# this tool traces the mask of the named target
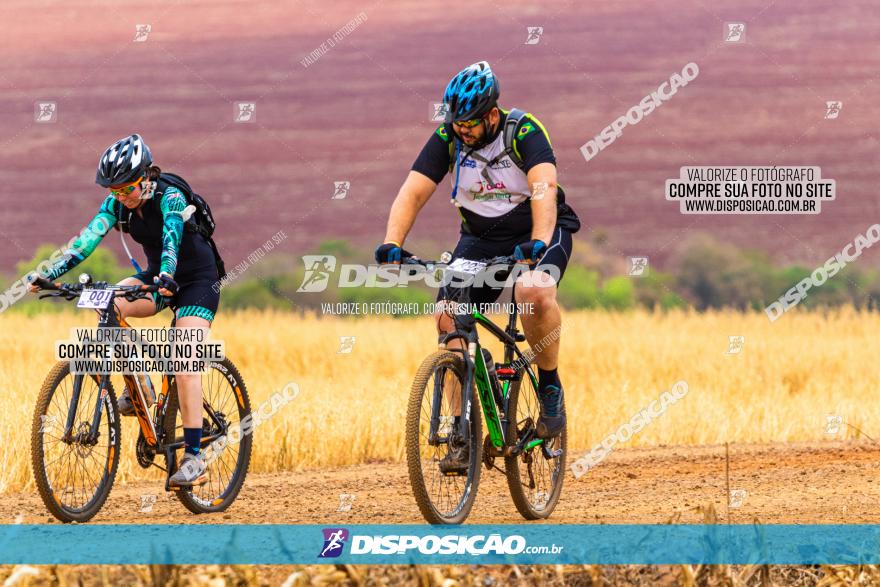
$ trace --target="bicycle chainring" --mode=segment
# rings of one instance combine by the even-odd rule
[[[149,446],[142,432],[140,431],[136,445],[136,455],[138,464],[145,469],[149,468],[153,464],[156,453],[153,447]]]

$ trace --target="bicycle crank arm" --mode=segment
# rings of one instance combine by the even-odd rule
[[[530,426],[520,438],[516,444],[505,448],[505,456],[511,457],[512,456],[517,456],[523,452],[527,448],[532,448],[526,446],[535,438],[535,432],[534,428]]]

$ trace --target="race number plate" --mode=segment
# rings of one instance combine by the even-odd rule
[[[114,292],[110,290],[96,290],[84,289],[81,294],[77,303],[77,308],[98,309],[106,309],[111,301],[112,301]]]
[[[479,273],[485,269],[487,265],[481,262],[460,258],[458,258],[448,265],[448,270],[460,273],[463,273],[475,275]]]

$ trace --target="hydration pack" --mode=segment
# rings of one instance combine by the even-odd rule
[[[175,173],[162,172],[158,180],[152,198],[156,201],[160,201],[168,187],[173,187],[177,189],[183,194],[188,207],[192,206],[195,210],[184,223],[184,230],[200,234],[206,239],[211,246],[216,259],[219,280],[226,276],[225,265],[220,255],[212,236],[216,227],[216,223],[209,205],[203,197],[193,191],[188,182]],[[129,232],[132,211],[117,201],[117,208],[116,212],[117,220],[116,229],[124,233]]]

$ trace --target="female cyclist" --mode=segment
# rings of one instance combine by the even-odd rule
[[[44,277],[54,280],[72,269],[91,254],[112,227],[121,226],[141,245],[148,262],[147,268],[121,281],[122,286],[155,283],[161,286],[155,298],[130,301],[118,299],[116,303],[123,318],[152,316],[168,305],[176,309],[176,328],[210,328],[219,304],[218,269],[214,246],[201,232],[185,229],[187,222],[193,223],[185,195],[170,183],[153,161],[150,150],[137,133],[112,144],[99,159],[95,183],[110,190],[98,212],[78,238]],[[176,377],[184,429],[185,454],[178,470],[171,478],[171,484],[181,486],[201,485],[207,481],[206,465],[199,453],[202,429],[202,387],[200,374],[180,373]],[[119,398],[119,411],[124,415],[134,415],[134,407],[127,388]],[[38,291],[33,284],[30,291]]]

